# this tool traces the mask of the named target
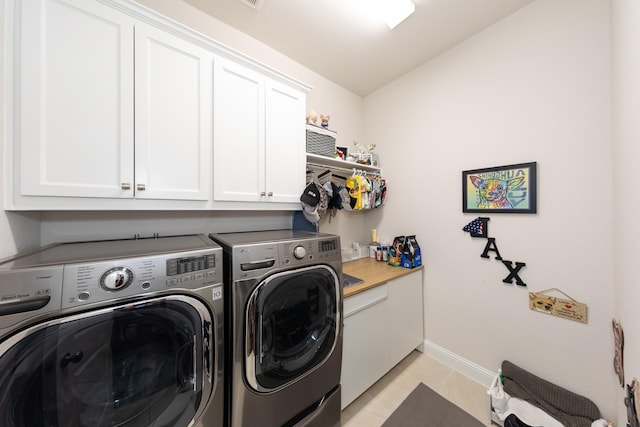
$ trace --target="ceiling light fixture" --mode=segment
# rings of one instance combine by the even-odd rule
[[[391,30],[411,15],[415,10],[415,4],[410,0],[379,0],[374,2],[378,15],[386,24]]]

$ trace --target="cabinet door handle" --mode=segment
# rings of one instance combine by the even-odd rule
[[[268,192],[267,195],[268,197],[272,197],[273,196],[273,192]]]
[[[137,187],[136,187],[138,191],[144,191],[146,189],[145,184],[137,184]]]
[[[131,184],[129,183],[121,183],[121,189],[124,190],[130,190],[131,188]]]
[[[261,191],[263,192],[260,192],[260,196],[263,197],[266,195],[265,191]]]

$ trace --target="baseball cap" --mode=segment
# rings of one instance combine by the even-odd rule
[[[305,204],[313,207],[317,206],[320,200],[320,192],[318,188],[315,183],[311,182],[307,186],[300,197],[300,201]]]

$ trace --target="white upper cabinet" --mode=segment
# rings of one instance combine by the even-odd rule
[[[133,182],[133,150],[134,146],[133,97],[133,21],[125,15],[97,3],[80,0],[74,1],[31,0],[22,2],[19,29],[20,50],[15,103],[18,122],[15,137],[19,142],[18,150],[20,182],[19,194],[30,196],[117,197],[133,197],[133,188],[122,190],[121,182]]]
[[[290,87],[271,80],[267,80],[266,87],[266,166],[266,186],[268,201],[272,202],[293,203],[299,203],[299,198],[304,188],[306,163],[305,156],[305,122],[306,98],[305,94]]]
[[[213,53],[173,35],[148,25],[136,24],[135,31],[135,193],[136,198],[209,200],[210,194],[211,178],[212,114],[213,91],[212,82]]]
[[[132,198],[182,200],[209,200],[210,182],[212,91],[212,70],[213,54],[179,37],[151,26],[134,22],[131,17],[95,2],[70,0],[41,0],[23,2],[21,39],[23,43],[20,82],[21,101],[20,160],[21,195],[108,198]]]
[[[265,182],[265,80],[264,76],[243,66],[218,57],[215,62],[214,73],[215,96],[214,101],[214,151],[213,155],[214,187],[214,201],[247,201],[252,202],[264,200]]]
[[[305,181],[304,126],[305,96],[304,92],[278,82],[248,67],[220,58],[216,58],[214,73],[214,201],[288,203],[297,203]]]
[[[239,209],[296,209],[304,181],[304,115],[307,86],[152,11],[132,0],[6,0],[7,83],[6,87],[5,208],[10,210]],[[276,207],[263,202],[283,202]]]

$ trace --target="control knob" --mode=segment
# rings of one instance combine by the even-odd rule
[[[122,289],[128,286],[133,280],[134,275],[132,270],[126,267],[115,267],[105,272],[102,276],[100,280],[100,286],[109,291],[114,291]]]
[[[306,254],[306,251],[304,247],[299,245],[294,248],[293,253],[294,257],[299,260],[304,258]]]

